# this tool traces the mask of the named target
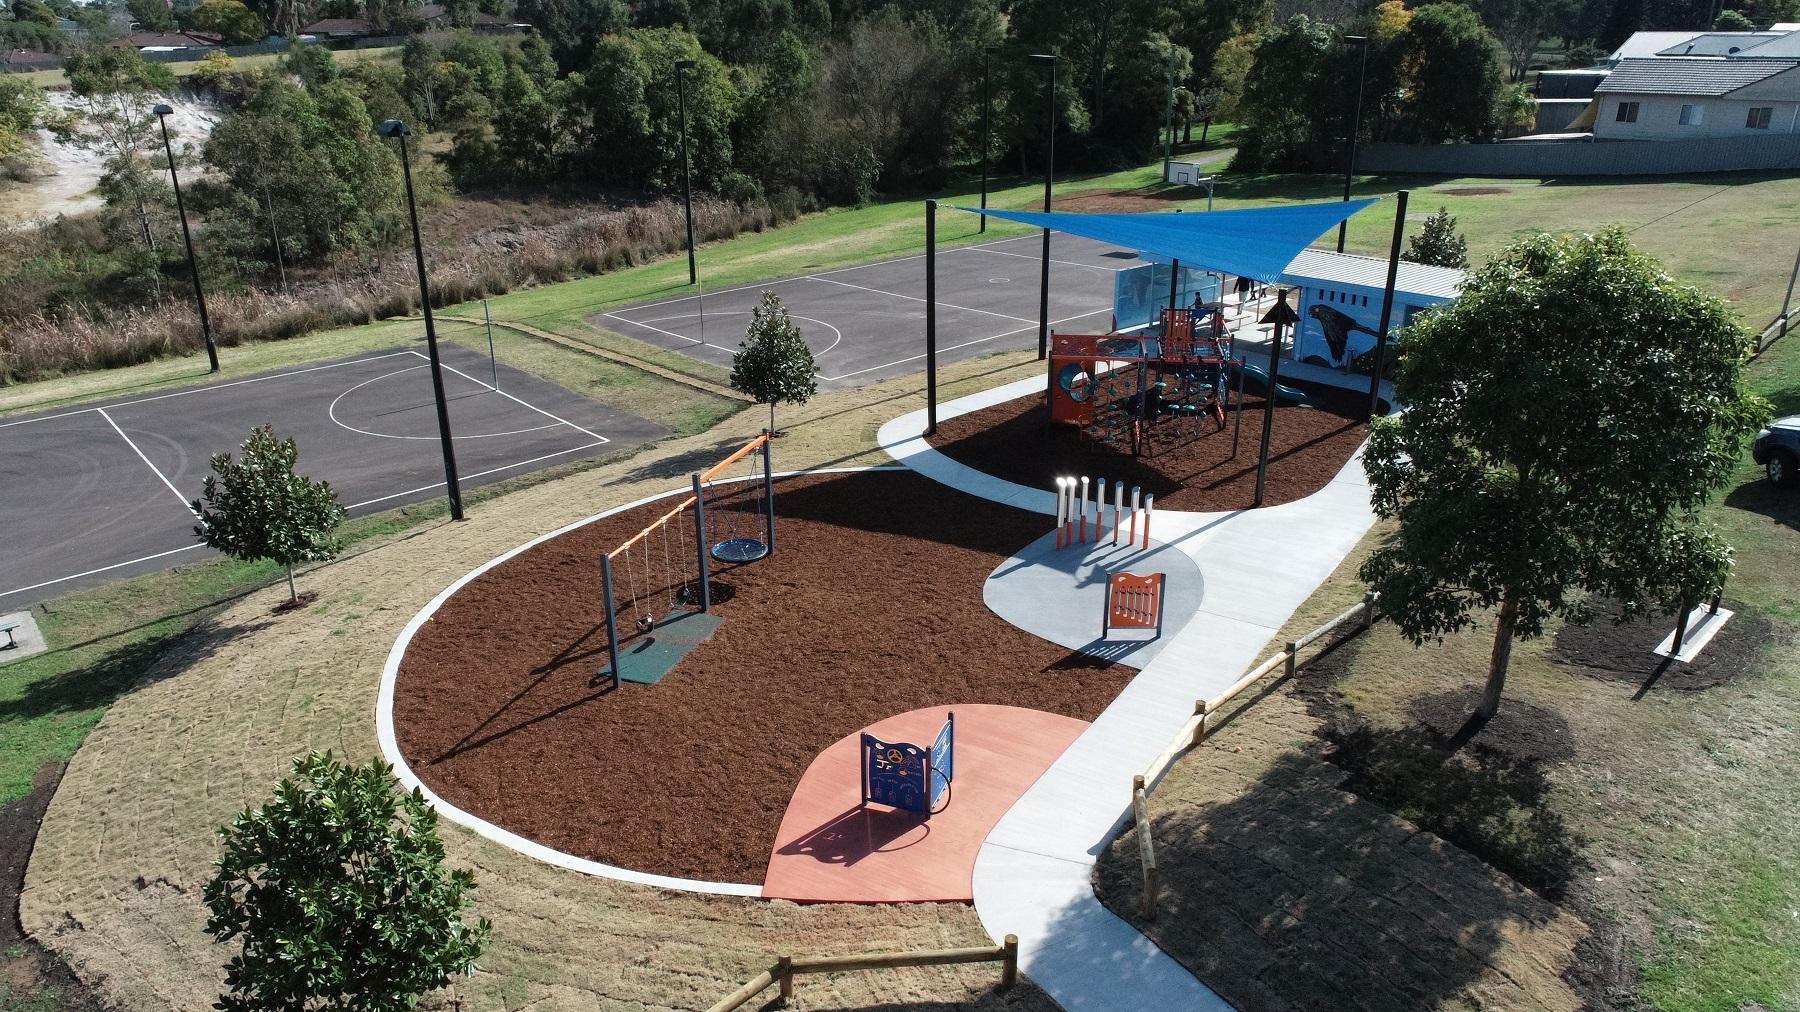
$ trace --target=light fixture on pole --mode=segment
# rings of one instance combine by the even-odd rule
[[[697,66],[695,59],[682,59],[675,62],[676,76],[684,200],[689,281],[690,286],[697,283],[697,271],[692,206],[688,133],[685,109],[685,72]]]
[[[210,329],[210,324],[201,281],[193,246],[166,121],[166,117],[175,111],[168,104],[157,104],[152,111],[158,118],[167,158],[187,255],[191,273],[198,317],[209,362],[210,372],[218,372],[220,368],[216,344]]]
[[[1046,102],[1047,109],[1046,118],[1047,123],[1043,211],[1049,213],[1052,209],[1052,200],[1054,169],[1054,139],[1057,116],[1056,111],[1056,54],[1032,54],[1031,59],[1045,62],[1048,67]],[[1047,226],[1043,231],[1040,297],[1040,317],[1038,327],[1038,360],[1044,360],[1048,355],[1048,302],[1050,263],[1051,231]]]
[[[984,213],[988,205],[989,161],[991,149],[990,138],[991,103],[991,72],[990,63],[991,57],[999,48],[992,46],[984,46],[982,66],[983,76],[983,100],[981,126],[981,181],[980,206]],[[983,213],[980,217],[978,232],[985,234],[988,217]]]
[[[1356,103],[1353,121],[1347,141],[1347,148],[1342,199],[1346,202],[1350,200],[1352,181],[1360,124],[1369,42],[1368,37],[1356,36],[1344,36],[1345,43],[1357,43],[1360,47],[1360,62]],[[1342,253],[1345,247],[1347,228],[1347,219],[1340,221],[1337,240],[1337,252]]]
[[[415,256],[428,354],[444,467],[450,513],[453,520],[461,521],[464,516],[439,354],[411,175],[407,138],[413,132],[403,121],[390,119],[379,124],[378,131],[382,136],[398,140],[399,144],[407,204],[414,242]]]

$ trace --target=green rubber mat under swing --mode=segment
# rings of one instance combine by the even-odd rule
[[[660,619],[651,631],[633,636],[620,645],[619,677],[623,681],[644,684],[655,684],[687,654],[710,636],[722,620],[714,613],[691,611],[681,607]],[[612,675],[609,665],[603,664],[595,681],[609,681]]]

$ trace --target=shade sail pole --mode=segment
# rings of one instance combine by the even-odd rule
[[[1409,194],[1409,190],[1400,190],[1397,194],[1396,214],[1390,249],[1390,254],[1374,355],[1369,394],[1368,417],[1372,418],[1377,414],[1379,405],[1379,388],[1383,369],[1392,311]]]

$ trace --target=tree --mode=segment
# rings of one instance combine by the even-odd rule
[[[1457,230],[1457,219],[1443,206],[1426,219],[1421,232],[1412,237],[1402,259],[1413,262],[1446,267],[1463,268],[1467,267],[1467,241]]]
[[[104,46],[86,48],[70,56],[65,67],[76,115],[61,124],[58,131],[61,138],[101,153],[105,162],[101,190],[116,213],[122,206],[136,211],[136,227],[146,251],[153,254],[157,248],[150,210],[167,191],[157,164],[161,153],[153,107],[156,100],[173,91],[176,81],[167,66],[146,62],[136,50],[124,47]]]
[[[175,29],[176,22],[168,0],[127,0],[127,9],[131,17],[146,31],[171,31]]]
[[[1432,143],[1490,139],[1496,124],[1496,106],[1502,91],[1502,57],[1499,43],[1470,8],[1451,3],[1436,3],[1416,9],[1400,42],[1400,59],[1405,75],[1406,96],[1400,105],[1400,117],[1406,130],[1417,142]]]
[[[1558,25],[1565,23],[1573,16],[1576,0],[1468,0],[1482,21],[1500,42],[1505,52],[1510,78],[1516,81],[1524,78],[1539,47]]]
[[[0,75],[0,176],[23,175],[28,162],[35,160],[36,148],[33,133],[44,121],[48,111],[42,88],[18,75]]]
[[[1239,121],[1244,127],[1231,168],[1246,171],[1322,166],[1327,153],[1336,147],[1333,137],[1322,136],[1316,125],[1326,91],[1342,91],[1332,58],[1336,40],[1329,26],[1298,13],[1283,24],[1259,35],[1239,104]]]
[[[194,10],[193,23],[196,28],[219,34],[227,46],[260,41],[266,33],[262,20],[239,0],[203,0]]]
[[[227,452],[213,456],[210,463],[214,474],[205,478],[201,497],[189,503],[199,521],[194,530],[205,544],[233,558],[249,561],[268,559],[285,567],[292,605],[299,603],[292,570],[297,563],[327,560],[341,548],[331,533],[345,514],[328,482],[317,482],[293,472],[298,453],[294,439],[278,439],[269,424],[257,427],[242,446],[236,462]]]
[[[294,759],[289,776],[276,785],[272,800],[258,809],[246,809],[220,831],[222,852],[203,894],[210,914],[205,929],[220,942],[242,938],[242,951],[226,963],[227,992],[214,1007],[231,1012],[272,1009],[355,1009],[370,1012],[408,1012],[423,996],[471,970],[492,932],[486,918],[467,923],[461,913],[473,905],[474,875],[465,869],[446,870],[435,812],[418,789],[399,792],[390,767],[378,758],[361,767],[336,763],[328,751]]]
[[[770,432],[775,433],[775,407],[778,402],[804,404],[817,392],[817,368],[810,350],[779,297],[771,292],[764,292],[752,314],[753,318],[740,345],[741,351],[734,354],[730,381],[733,388],[749,395],[758,403],[767,403],[770,408]]]
[[[1723,9],[1712,25],[1713,30],[1724,32],[1740,32],[1755,31],[1756,25],[1741,12],[1731,9]]]
[[[56,14],[41,0],[11,0],[10,11],[14,20],[19,22],[49,26],[55,26]]]
[[[340,69],[331,51],[323,45],[315,42],[296,42],[288,50],[283,59],[284,68],[296,77],[307,90],[313,90],[325,83],[336,80],[340,75]],[[408,41],[409,48],[413,40]]]
[[[1360,577],[1382,594],[1384,610],[1417,646],[1474,624],[1476,612],[1497,608],[1487,686],[1477,716],[1486,719],[1498,711],[1512,641],[1541,635],[1551,617],[1584,622],[1590,598],[1616,598],[1629,614],[1685,607],[1721,589],[1731,564],[1730,548],[1697,513],[1732,474],[1745,438],[1766,416],[1767,405],[1741,386],[1750,337],[1719,297],[1677,283],[1617,229],[1597,235],[1534,236],[1511,246],[1468,278],[1458,300],[1418,319],[1401,333],[1395,398],[1407,411],[1375,422],[1365,458],[1376,514],[1399,522],[1396,534],[1361,566]]]

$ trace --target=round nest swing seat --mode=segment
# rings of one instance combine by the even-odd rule
[[[725,562],[738,563],[752,562],[763,558],[769,554],[769,549],[766,543],[759,539],[746,537],[734,537],[715,543],[709,551],[714,559]]]

